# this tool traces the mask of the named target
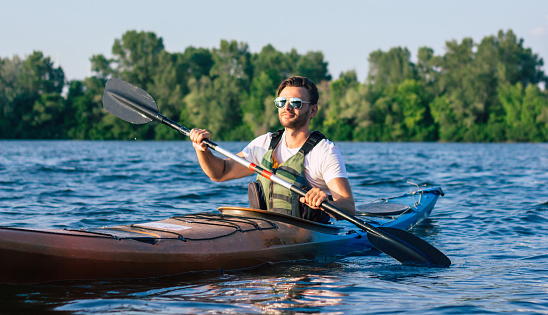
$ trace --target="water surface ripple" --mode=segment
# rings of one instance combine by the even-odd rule
[[[343,259],[268,265],[250,271],[198,273],[149,280],[66,282],[27,286],[0,285],[0,312],[58,311],[80,314],[124,313],[129,314],[232,313],[330,313],[334,314],[393,313],[437,314],[466,313],[501,313],[548,314],[548,144],[452,144],[430,143],[338,143],[344,156],[351,184],[358,203],[402,193],[423,185],[442,186],[447,195],[438,201],[431,217],[414,228],[412,232],[439,248],[451,258],[453,265],[446,269],[403,266],[383,254],[347,257]],[[247,206],[247,178],[224,183],[213,183],[200,171],[191,145],[186,142],[0,141],[0,225],[30,228],[72,228],[109,226],[163,219],[170,216],[209,211],[224,205]],[[234,152],[241,150],[246,143],[228,142],[220,145]]]

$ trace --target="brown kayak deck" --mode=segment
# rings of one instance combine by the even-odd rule
[[[331,225],[315,223],[300,219],[246,208],[222,207],[222,214],[205,213],[175,217],[160,221],[113,227],[79,230],[35,230],[15,228],[0,228],[0,283],[22,284],[66,280],[144,278],[177,274],[194,271],[241,269],[253,267],[269,262],[315,258],[320,254],[331,250],[324,241],[344,242],[335,235],[341,230]]]

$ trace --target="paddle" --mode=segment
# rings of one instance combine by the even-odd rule
[[[375,227],[341,210],[327,202],[323,202],[321,206],[323,210],[333,215],[341,217],[367,232],[368,239],[374,247],[404,264],[449,267],[451,262],[444,254],[425,241],[405,231],[393,228],[383,227]],[[103,104],[105,109],[116,116],[126,121],[136,124],[144,124],[154,120],[158,121],[178,131],[184,135],[189,136],[190,130],[180,125],[159,113],[157,105],[152,97],[145,91],[120,79],[112,78],[107,81],[103,97]],[[265,169],[250,162],[237,155],[225,150],[210,140],[202,141],[210,148],[233,160],[275,183],[284,187],[301,196],[305,196],[306,191],[289,183]]]

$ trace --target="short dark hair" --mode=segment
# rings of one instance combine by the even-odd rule
[[[302,87],[308,90],[311,104],[317,104],[319,97],[318,89],[313,81],[305,77],[299,76],[294,76],[288,78],[281,83],[277,91],[277,96],[279,96],[282,91],[285,87]]]

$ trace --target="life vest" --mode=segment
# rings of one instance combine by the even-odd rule
[[[276,212],[318,222],[325,223],[329,222],[329,216],[324,211],[313,209],[304,204],[299,201],[300,196],[281,186],[259,175],[256,182],[251,182],[248,191],[250,202],[250,207]],[[283,129],[272,134],[272,138],[268,150],[263,157],[261,162],[261,166],[284,180],[305,190],[309,190],[311,186],[306,179],[304,173],[304,161],[305,157],[325,136],[319,132],[315,131],[310,134],[304,145],[300,148],[298,152],[280,165],[278,165],[273,156],[274,151],[278,145],[282,137]]]

